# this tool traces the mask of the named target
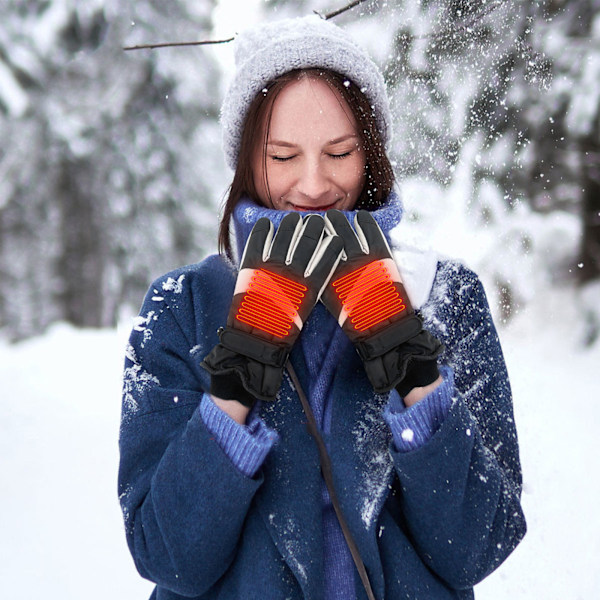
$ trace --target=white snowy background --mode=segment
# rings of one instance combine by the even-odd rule
[[[486,227],[475,228],[464,200],[471,192],[468,169],[463,174],[459,168],[449,189],[408,179],[402,185],[407,217],[395,234],[401,239],[425,245],[433,238],[440,253],[460,258],[481,275],[494,308],[511,380],[524,476],[523,504],[530,530],[522,543],[501,568],[476,588],[477,600],[593,600],[600,597],[600,518],[596,507],[600,492],[598,428],[600,424],[600,387],[597,382],[600,359],[600,343],[586,347],[588,321],[581,314],[598,315],[600,285],[577,288],[572,280],[556,277],[551,265],[575,263],[581,230],[573,214],[557,212],[543,217],[518,209]],[[0,424],[0,596],[13,600],[47,599],[52,600],[131,600],[148,598],[153,585],[139,578],[127,549],[117,497],[118,441],[121,375],[125,344],[134,314],[124,314],[117,329],[78,329],[59,322],[42,335],[13,345],[0,339],[0,382],[2,393]],[[494,281],[499,272],[510,281],[520,302],[515,315],[502,326]],[[221,15],[215,13],[215,35],[230,32],[232,23],[249,24],[255,13],[229,9],[224,1]],[[535,252],[522,254],[514,250],[524,233],[536,240]],[[492,209],[502,203],[498,192],[490,187],[486,198]],[[10,95],[18,103],[18,90]]]

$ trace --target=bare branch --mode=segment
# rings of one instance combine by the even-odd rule
[[[327,20],[335,17],[367,1],[368,0],[354,0],[344,7],[331,12],[326,14],[322,14],[317,11],[312,11],[316,14],[322,18],[322,19]]]
[[[127,51],[143,49],[152,49],[168,47],[187,46],[204,45],[228,43],[234,40],[234,37],[222,40],[190,42],[183,42],[161,43],[124,47],[123,50]],[[313,11],[325,20],[335,17],[367,1],[368,0],[354,0],[344,7],[326,14],[322,14],[317,11]]]
[[[124,47],[123,50],[126,51],[144,49],[151,49],[168,47],[183,46],[208,45],[213,44],[221,44],[230,42],[234,40],[232,36],[231,38],[220,40],[211,40],[191,42],[158,43],[154,44],[143,45]]]
[[[414,37],[414,39],[442,39],[462,32],[467,30],[502,5],[502,0],[492,0],[485,8],[461,23],[457,26],[449,27],[436,32],[432,32]],[[144,49],[152,49],[168,47],[206,45],[227,43],[233,41],[234,37],[228,39],[209,41],[185,42],[161,43],[124,47],[125,51]],[[331,19],[368,1],[369,0],[354,0],[344,7],[328,13],[324,14],[315,11],[313,12],[325,20]]]

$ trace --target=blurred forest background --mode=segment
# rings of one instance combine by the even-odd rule
[[[118,0],[1,0],[0,60],[0,337],[14,341],[41,334],[56,320],[83,327],[109,327],[136,310],[152,278],[182,264],[196,262],[215,249],[218,210],[231,176],[221,157],[218,115],[233,49],[228,45],[123,52],[122,46],[154,42],[214,39],[214,12],[218,0],[139,0],[131,3]],[[367,0],[333,19],[366,46],[384,72],[392,100],[395,123],[393,161],[407,204],[407,220],[426,232],[429,223],[452,210],[454,226],[436,230],[447,250],[470,238],[473,266],[481,271],[498,318],[507,322],[540,290],[569,285],[581,310],[581,344],[593,344],[600,332],[600,260],[600,0]],[[348,4],[342,0],[267,0],[255,3],[255,21],[330,11]]]
[[[126,546],[117,494],[119,410],[123,353],[133,318],[152,279],[215,251],[219,208],[231,177],[222,157],[218,108],[232,73],[233,44],[124,52],[124,45],[228,38],[247,24],[344,8],[351,0],[0,0],[0,377],[2,397],[0,424],[0,474],[6,483],[0,496],[0,576],[5,596],[17,600],[41,597],[65,600],[149,597],[152,585],[138,576]],[[597,517],[600,478],[597,466],[599,409],[596,374],[600,360],[600,0],[364,0],[333,19],[366,47],[385,73],[393,108],[395,130],[392,155],[407,213],[392,238],[431,247],[463,260],[482,277],[494,313],[511,377],[525,483],[522,500],[530,531],[503,567],[476,587],[478,599],[569,600],[600,598],[600,522]]]

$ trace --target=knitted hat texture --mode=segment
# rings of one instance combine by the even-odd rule
[[[248,109],[254,98],[270,81],[292,70],[306,68],[325,68],[343,75],[360,88],[374,108],[377,123],[383,142],[387,146],[391,137],[391,120],[388,97],[381,72],[364,50],[360,47],[340,28],[316,15],[287,19],[260,25],[244,31],[234,38],[236,73],[225,96],[221,111],[221,122],[223,130],[223,145],[227,163],[234,171],[237,164],[243,127]]]

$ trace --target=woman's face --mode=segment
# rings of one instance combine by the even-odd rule
[[[360,142],[355,120],[349,107],[339,94],[323,80],[305,77],[287,85],[280,92],[273,105],[266,148],[259,146],[253,158],[252,169],[255,186],[261,203],[279,210],[310,211],[323,211],[335,208],[341,210],[352,210],[362,191],[365,181],[365,154]]]

